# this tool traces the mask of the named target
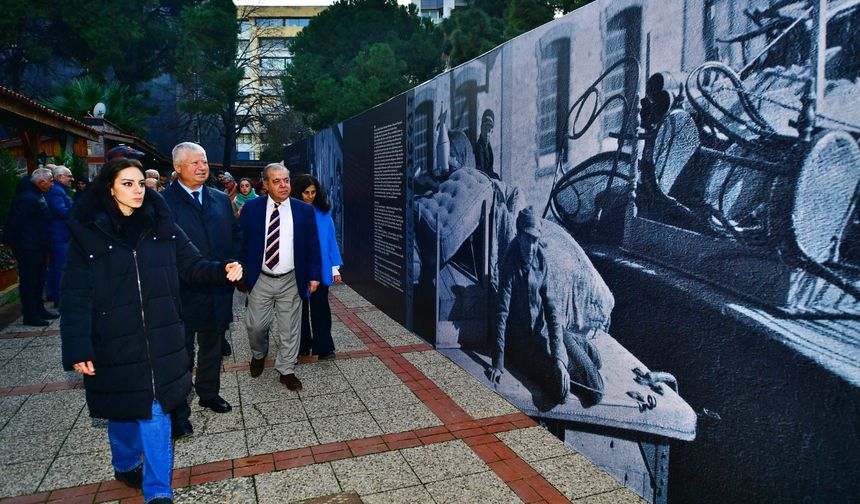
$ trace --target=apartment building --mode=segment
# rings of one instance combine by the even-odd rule
[[[236,161],[259,161],[264,123],[263,119],[282,114],[285,110],[281,90],[281,76],[291,62],[292,56],[289,50],[289,41],[294,37],[332,2],[328,0],[274,1],[270,0],[235,0],[241,25],[237,58],[245,64],[245,79],[242,86],[243,99],[239,106],[239,112],[246,125],[240,132],[236,141]]]

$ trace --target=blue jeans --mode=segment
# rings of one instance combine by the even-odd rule
[[[108,434],[112,455],[112,464],[116,472],[128,472],[143,464],[143,491],[144,501],[148,502],[156,498],[173,498],[171,483],[172,479],[173,457],[170,416],[164,413],[156,400],[152,402],[152,418],[128,421],[108,421]]]

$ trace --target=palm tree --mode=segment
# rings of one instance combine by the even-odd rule
[[[58,86],[55,90],[55,95],[44,104],[49,107],[71,117],[80,119],[92,112],[94,106],[101,101],[106,107],[105,118],[115,124],[126,132],[142,136],[146,131],[142,123],[156,112],[154,108],[144,104],[144,95],[116,82],[102,82],[90,76],[83,76],[67,84]]]

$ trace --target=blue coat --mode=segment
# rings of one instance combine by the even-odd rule
[[[66,222],[69,211],[72,207],[73,201],[68,195],[64,186],[55,182],[53,186],[47,191],[44,196],[51,213],[51,243],[67,243],[70,239],[70,232]]]
[[[343,263],[336,239],[334,224],[329,212],[323,212],[313,206],[316,219],[320,244],[322,284],[330,287],[333,283],[332,266],[342,266]]]
[[[205,186],[201,188],[203,205],[202,209],[177,181],[168,186],[161,194],[171,209],[174,222],[180,226],[192,242],[205,258],[214,261],[229,261],[238,260],[240,256],[241,233],[228,197],[223,193]],[[181,282],[180,289],[183,320],[188,331],[225,331],[232,319],[232,304],[233,286],[221,287]]]
[[[308,284],[311,280],[322,281],[320,250],[314,213],[311,206],[293,198],[289,198],[293,224],[295,273],[300,295],[308,298]],[[245,270],[245,279],[250,293],[261,273],[266,232],[266,207],[269,197],[259,197],[245,202],[238,222],[242,232],[242,258]]]

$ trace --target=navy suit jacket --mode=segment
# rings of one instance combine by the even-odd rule
[[[229,198],[221,192],[205,186],[201,187],[203,206],[198,205],[191,195],[180,186],[178,181],[174,181],[161,194],[169,206],[174,220],[185,232],[206,259],[223,262],[239,260],[241,239],[239,228]],[[225,331],[232,320],[232,298],[234,286],[218,287],[200,284],[193,285],[181,281],[180,290],[184,322],[188,331]]]
[[[309,281],[321,281],[321,256],[316,222],[313,207],[294,198],[288,198],[290,204],[293,226],[293,246],[296,282],[300,295],[307,298]],[[246,202],[241,211],[239,222],[242,233],[242,256],[245,269],[245,279],[250,293],[261,273],[266,233],[266,208],[268,197],[259,197]]]

